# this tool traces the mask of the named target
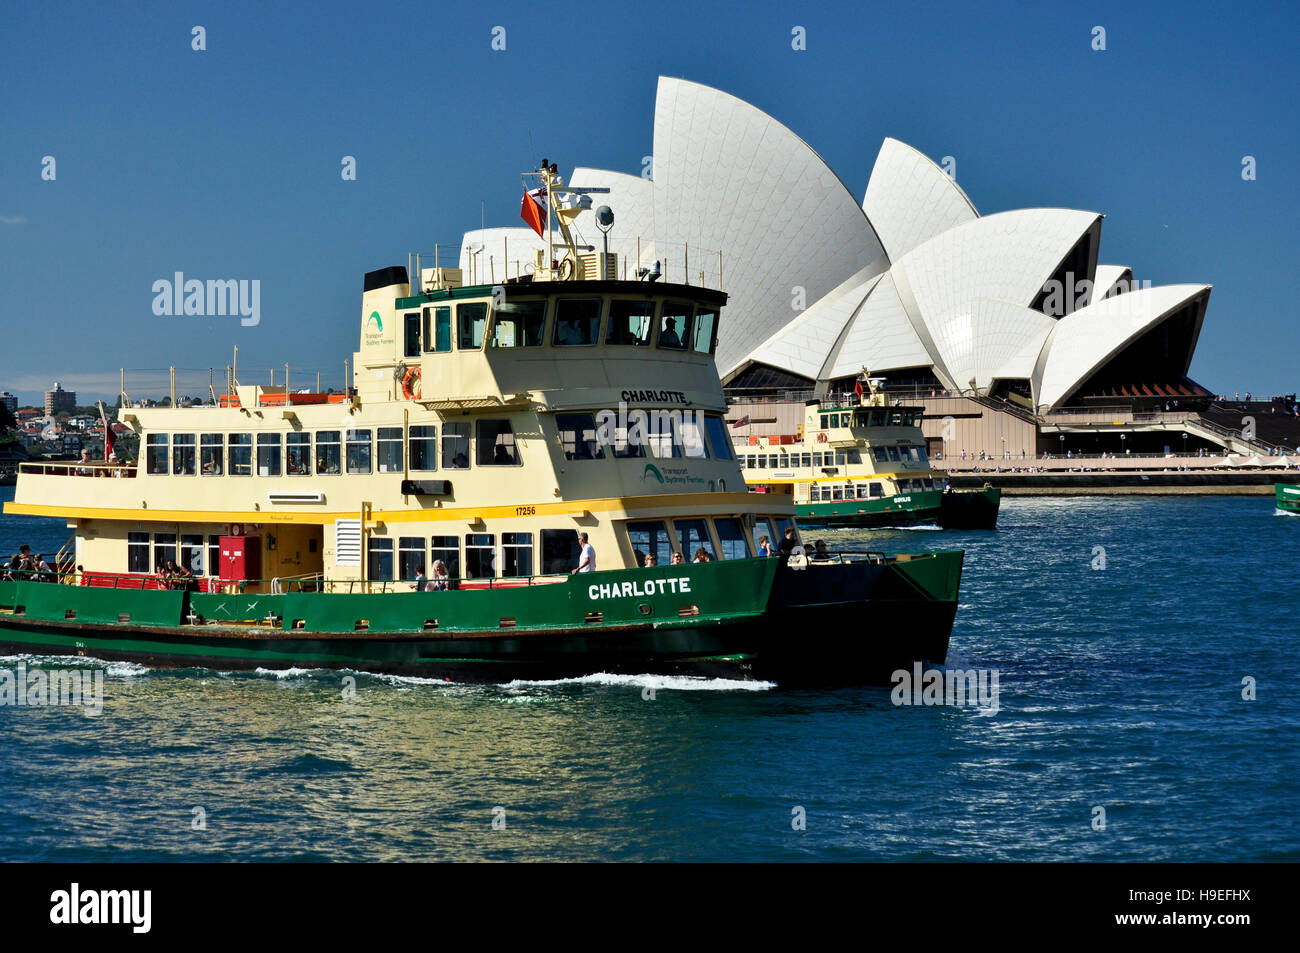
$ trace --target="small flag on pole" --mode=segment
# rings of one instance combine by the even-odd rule
[[[108,461],[114,452],[116,436],[112,428],[112,423],[108,420],[103,401],[98,401],[101,415],[101,419],[104,429],[104,444],[103,457],[104,461]]]
[[[750,424],[750,415],[745,416],[732,422],[731,427],[736,428]]]
[[[543,223],[546,217],[546,191],[545,186],[525,193],[522,200],[521,209],[521,217],[540,237],[545,235]]]

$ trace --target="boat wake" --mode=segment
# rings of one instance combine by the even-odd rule
[[[101,669],[107,678],[130,678],[148,674],[153,671],[149,667],[130,662],[99,659],[91,656],[73,656],[19,654],[0,656],[0,666],[8,667],[22,663],[31,668],[76,668],[80,669],[91,668]]]
[[[775,682],[687,676],[675,676],[644,674],[628,675],[605,673],[597,673],[587,676],[550,680],[512,680],[499,686],[506,689],[516,689],[594,685],[608,687],[633,688],[672,691],[766,691],[777,687]]]

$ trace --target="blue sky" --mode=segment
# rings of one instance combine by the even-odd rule
[[[346,4],[328,1],[263,9],[263,4],[7,4],[0,20],[0,387],[32,401],[56,378],[85,397],[115,395],[119,366],[142,393],[174,363],[190,393],[239,346],[241,379],[260,380],[290,361],[295,379],[338,383],[357,340],[362,273],[441,246],[455,250],[468,227],[518,223],[520,172],[547,154],[566,171],[579,164],[637,173],[651,148],[656,77],[662,73],[717,86],[767,111],[814,146],[860,201],[881,139],[893,135],[932,157],[955,156],[958,180],[982,214],[1033,205],[1104,211],[1101,257],[1157,284],[1204,281],[1215,286],[1191,374],[1211,390],[1279,394],[1299,387],[1294,276],[1300,248],[1297,232],[1297,7],[1280,4],[972,4],[604,3]],[[151,284],[178,271],[190,277],[260,279],[261,324],[243,328],[236,317],[155,317]],[[357,181],[339,176],[343,155],[357,157]],[[1092,28],[1105,26],[1107,51],[1092,51]],[[790,49],[795,25],[807,29],[807,50]],[[195,24],[206,28],[206,51],[190,49]],[[1240,163],[1254,155],[1258,178],[1243,182]],[[506,27],[506,51],[490,49],[495,26]],[[40,178],[46,155],[55,157],[55,181]]]

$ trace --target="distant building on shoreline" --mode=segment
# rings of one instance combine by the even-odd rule
[[[6,390],[0,394],[0,406],[4,407],[12,414],[16,414],[18,403],[18,398]]]
[[[63,390],[60,383],[56,381],[52,390],[45,392],[45,413],[50,416],[62,412],[72,412],[76,406],[76,393]]]

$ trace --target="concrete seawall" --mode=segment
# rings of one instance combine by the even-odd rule
[[[1275,482],[1300,483],[1300,471],[1189,471],[1137,470],[1120,472],[1024,473],[998,473],[988,472],[949,475],[951,486],[962,489],[982,487],[987,483],[1001,489],[1006,496],[1068,495],[1104,495],[1273,496]]]

